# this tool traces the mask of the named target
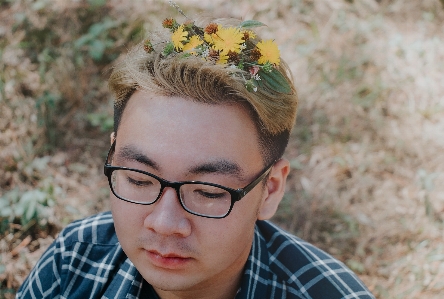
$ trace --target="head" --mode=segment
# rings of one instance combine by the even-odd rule
[[[115,67],[110,79],[110,87],[115,96],[115,124],[112,142],[116,142],[111,164],[145,171],[171,182],[194,181],[207,182],[234,189],[243,188],[256,179],[269,165],[273,165],[265,179],[234,205],[229,215],[221,219],[206,218],[191,214],[181,207],[178,190],[168,187],[164,189],[155,203],[150,205],[140,205],[123,201],[111,193],[111,204],[117,234],[123,249],[145,279],[159,292],[172,292],[182,295],[219,290],[226,295],[235,292],[251,246],[255,221],[272,218],[282,197],[289,168],[288,161],[281,159],[294,123],[298,98],[292,86],[291,92],[281,93],[265,87],[250,92],[245,86],[245,77],[250,75],[239,70],[227,70],[226,66],[203,60],[198,57],[178,55],[165,56],[160,48],[147,53],[140,44],[130,51],[122,62]],[[290,83],[290,76],[285,63],[281,62],[275,69]],[[171,33],[164,36],[159,33],[159,40],[169,40]]]

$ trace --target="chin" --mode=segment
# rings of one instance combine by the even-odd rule
[[[158,275],[157,271],[153,271],[150,275],[142,275],[144,279],[156,289],[159,289],[163,291],[174,292],[184,291],[188,291],[194,289],[199,282],[193,279],[186,274],[180,275],[175,274],[169,275],[165,273]]]

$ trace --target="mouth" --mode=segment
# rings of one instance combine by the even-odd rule
[[[155,266],[161,268],[174,270],[183,268],[187,266],[193,259],[190,257],[183,256],[179,254],[173,253],[166,253],[162,254],[155,250],[144,250],[150,262]]]

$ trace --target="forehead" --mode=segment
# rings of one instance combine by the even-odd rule
[[[196,123],[200,121],[203,122],[209,119],[213,121],[218,120],[230,119],[228,123],[234,120],[236,125],[239,121],[254,127],[254,119],[253,114],[249,109],[246,104],[235,102],[230,100],[217,102],[213,101],[209,103],[198,101],[187,97],[158,95],[142,91],[136,91],[129,99],[123,112],[122,119],[127,118],[131,118],[143,111],[146,117],[150,117],[154,120],[159,120],[153,116],[171,116],[175,114],[181,115],[184,119],[188,117],[194,117]],[[215,114],[220,116],[215,119]],[[182,120],[182,118],[175,120],[178,121]]]
[[[151,155],[156,159],[167,157],[171,160],[177,160],[182,159],[186,161],[203,162],[216,159],[224,159],[239,163],[258,158],[262,162],[256,128],[249,112],[242,105],[233,103],[225,104],[205,104],[181,97],[172,97],[157,95],[138,91],[130,97],[123,114],[117,134],[119,143],[134,144],[138,147],[146,150],[147,154]]]

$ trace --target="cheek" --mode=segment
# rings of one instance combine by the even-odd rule
[[[230,243],[232,247],[237,248],[239,244],[244,244],[251,243],[252,238],[260,204],[261,202],[259,198],[261,192],[254,192],[254,193],[244,198],[240,201],[235,203],[232,211],[229,216],[225,220],[226,224],[219,226],[219,230],[222,227],[226,227],[229,229],[223,229],[224,234],[227,234],[224,237],[225,240],[232,240],[228,243]]]
[[[152,206],[135,204],[121,200],[116,197],[111,193],[110,198],[110,205],[113,216],[119,219],[123,219],[125,223],[129,222],[142,221],[141,223],[143,224],[143,217],[146,216],[148,209]]]
[[[126,222],[122,220],[125,219],[128,213],[129,213],[125,207],[124,202],[117,198],[113,195],[111,195],[110,198],[110,204],[111,210],[116,228],[121,226]]]
[[[114,224],[115,228],[119,241],[124,249],[126,249],[127,245],[133,243],[137,236],[139,231],[143,228],[144,211],[145,210],[138,205],[127,203],[117,198],[113,195],[110,195],[110,201],[111,211],[113,216]]]
[[[258,208],[256,202],[250,201],[245,201],[245,204],[241,205],[238,201],[234,206],[232,211],[228,217],[221,219],[209,219],[206,225],[199,226],[198,239],[201,240],[205,240],[206,250],[209,256],[213,256],[214,259],[219,261],[224,260],[234,260],[249,254],[254,231],[255,224],[257,217],[257,212]],[[216,255],[213,253],[215,252],[219,253]]]
[[[204,233],[198,233],[197,239],[199,243],[200,260],[199,261],[201,273],[207,276],[217,275],[218,272],[224,276],[230,276],[237,275],[241,271],[250,252],[253,234],[253,230],[251,226],[239,227],[239,225],[232,225],[228,217],[227,221],[215,220],[213,218],[214,224],[204,226]]]
[[[121,201],[112,195],[111,194],[110,199],[111,204],[110,204],[114,222],[115,229],[120,243],[122,244],[122,246],[126,243],[124,238],[127,234],[125,233],[126,229],[126,225],[128,225],[128,222],[124,220],[127,219],[132,219],[128,217],[127,216],[127,211],[122,205]]]

